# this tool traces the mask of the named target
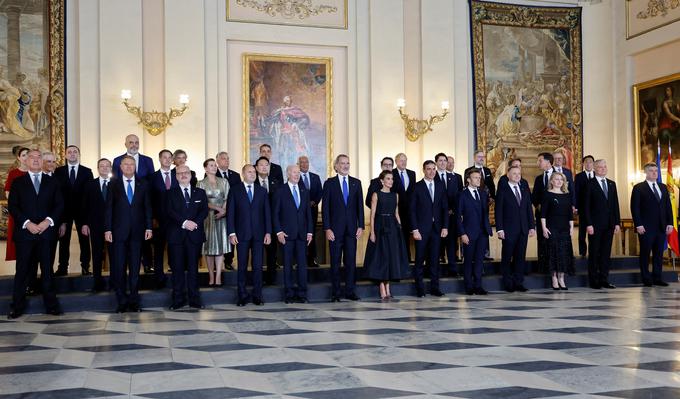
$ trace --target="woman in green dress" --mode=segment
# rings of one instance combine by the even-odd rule
[[[203,164],[206,174],[203,180],[199,181],[197,186],[206,192],[208,198],[209,214],[205,221],[206,240],[203,245],[202,253],[205,257],[209,273],[209,286],[222,286],[221,276],[224,257],[224,254],[231,252],[231,246],[228,239],[226,227],[226,214],[227,198],[230,186],[227,180],[220,177],[216,176],[217,169],[217,165],[214,159],[211,158],[206,160]]]

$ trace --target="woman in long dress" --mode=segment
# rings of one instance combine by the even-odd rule
[[[371,200],[371,231],[364,262],[364,266],[367,270],[367,277],[377,282],[379,286],[381,301],[389,301],[392,297],[390,290],[390,282],[399,280],[408,275],[408,258],[404,239],[402,234],[400,218],[398,212],[398,194],[390,192],[393,185],[393,175],[391,171],[383,171],[379,176],[382,186],[381,190],[373,193]]]
[[[570,195],[565,175],[558,172],[553,172],[549,181],[548,190],[545,194],[541,208],[541,222],[544,236],[547,240],[548,254],[548,265],[552,278],[552,289],[557,290],[568,290],[564,278],[565,273],[574,274],[574,258],[571,238],[574,224],[573,218],[571,193]]]
[[[209,286],[221,286],[222,268],[224,258],[224,254],[231,252],[231,246],[228,239],[226,225],[226,202],[230,186],[227,180],[216,175],[217,169],[217,165],[214,159],[210,158],[203,163],[204,168],[206,173],[205,178],[197,183],[197,187],[202,188],[206,193],[208,200],[209,214],[205,221],[205,226],[206,240],[203,245],[202,253],[205,257],[209,273]]]
[[[16,152],[15,155],[17,159],[17,167],[10,170],[6,179],[4,189],[6,198],[9,198],[9,194],[13,181],[17,178],[27,173],[27,169],[26,160],[29,149],[24,147],[19,147]],[[14,222],[12,216],[8,214],[7,231],[6,261],[16,260],[16,248],[13,239]]]

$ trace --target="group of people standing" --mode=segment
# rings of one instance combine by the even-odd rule
[[[584,171],[575,176],[564,166],[562,153],[539,153],[538,164],[543,173],[535,178],[533,192],[521,173],[521,159],[508,160],[507,174],[495,185],[491,171],[485,165],[485,152],[476,151],[473,164],[462,177],[454,171],[454,159],[441,152],[422,164],[423,179],[416,181],[416,172],[407,168],[407,155],[382,158],[380,175],[371,181],[364,199],[361,181],[349,175],[350,158],[342,153],[333,160],[336,174],[322,184],[320,176],[310,171],[308,156],[300,156],[296,164],[283,167],[271,162],[271,146],[263,143],[256,163],[244,165],[239,173],[229,169],[229,155],[223,151],[203,163],[205,176],[200,182],[186,164],[187,154],[182,150],[162,150],[158,155],[160,166],[155,172],[152,159],[140,153],[138,136],[128,135],[125,141],[126,152],[112,161],[102,157],[97,163],[97,177],[80,162],[80,150],[72,144],[66,148],[66,164],[55,169],[54,154],[21,148],[15,150],[19,166],[10,172],[5,188],[9,198],[10,224],[7,259],[17,258],[10,318],[19,317],[25,310],[27,293],[42,291],[46,313],[61,314],[52,276],[67,275],[72,225],[77,227],[82,275],[94,274],[94,292],[106,289],[101,267],[108,250],[111,268],[109,283],[117,298],[116,312],[140,312],[139,269],[154,275],[157,287],[165,287],[164,255],[167,250],[172,282],[172,311],[186,306],[203,309],[198,282],[198,265],[202,255],[208,268],[208,286],[222,286],[222,265],[229,269],[237,252],[238,306],[263,304],[262,287],[275,282],[278,252],[282,253],[285,303],[307,303],[307,267],[317,266],[314,238],[320,203],[323,229],[330,248],[331,301],[360,300],[355,291],[357,244],[365,228],[364,204],[370,209],[370,230],[364,261],[366,276],[378,283],[381,300],[391,300],[390,282],[414,276],[417,297],[426,296],[425,265],[429,268],[429,294],[440,297],[440,253],[446,252],[449,271],[456,275],[460,239],[466,295],[487,295],[482,283],[483,262],[488,258],[490,228],[489,211],[494,201],[497,234],[502,243],[503,285],[508,292],[527,291],[523,284],[528,237],[537,235],[539,262],[551,273],[554,290],[567,290],[565,275],[573,271],[572,235],[575,215],[580,215],[579,253],[588,253],[588,271],[591,288],[615,288],[608,280],[612,238],[621,228],[616,184],[607,178],[606,161],[587,156],[583,159]],[[672,231],[672,215],[667,187],[656,183],[657,165],[645,165],[647,181],[634,186],[631,208],[641,246],[640,264],[644,285],[666,285],[660,276],[664,236]],[[246,271],[249,263],[252,270],[252,290],[246,288]],[[59,241],[59,267],[52,271]],[[650,274],[647,264],[651,250],[654,268]],[[411,239],[415,249],[411,273]]]

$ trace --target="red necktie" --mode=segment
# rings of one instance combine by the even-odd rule
[[[171,186],[171,181],[169,176],[169,172],[165,172],[165,177],[164,181],[166,190],[169,190]]]

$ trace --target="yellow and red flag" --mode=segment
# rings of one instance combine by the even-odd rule
[[[680,255],[680,244],[678,234],[678,225],[677,221],[678,215],[678,208],[676,198],[676,186],[673,174],[672,163],[672,157],[670,139],[669,141],[668,149],[667,176],[667,182],[666,182],[669,193],[673,215],[673,232],[668,237],[668,246],[676,255]]]

